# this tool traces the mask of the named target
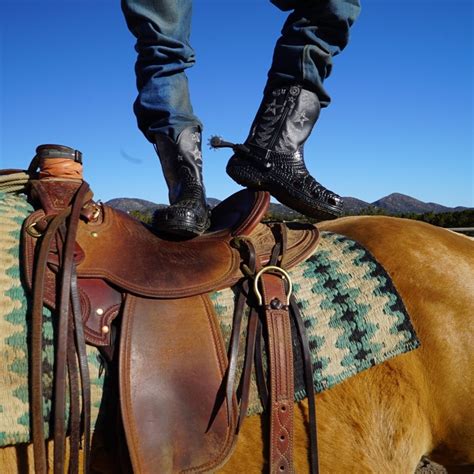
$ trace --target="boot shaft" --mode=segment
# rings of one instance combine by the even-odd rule
[[[165,178],[169,191],[169,199],[171,205],[182,199],[195,197],[197,199],[201,199],[205,194],[202,175],[202,153],[201,148],[202,137],[200,128],[196,126],[184,129],[175,141],[166,135],[160,134],[155,134],[155,140],[156,150],[160,160]]]
[[[265,94],[252,125],[249,136],[244,144],[254,146],[262,149],[282,153],[295,153],[301,148],[311,132],[320,112],[320,105],[316,94],[297,85],[272,89]]]

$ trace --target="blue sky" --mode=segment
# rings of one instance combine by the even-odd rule
[[[349,46],[335,61],[333,73],[325,85],[334,101],[322,114],[306,147],[306,162],[316,178],[341,195],[356,197],[371,202],[392,192],[401,192],[423,200],[451,206],[474,206],[473,142],[473,0],[363,0],[363,12],[353,28]],[[158,161],[151,146],[137,129],[132,104],[136,94],[134,72],[134,39],[128,31],[117,0],[79,0],[43,1],[0,0],[0,168],[25,168],[32,157],[36,146],[43,143],[59,143],[77,148],[84,153],[86,178],[94,189],[97,198],[136,197],[165,203],[167,192]],[[205,124],[204,139],[216,133],[232,141],[244,141],[260,100],[274,45],[286,16],[267,0],[195,0],[192,42],[196,52],[197,64],[189,73],[194,109]],[[205,179],[208,195],[221,199],[240,188],[224,173],[229,151],[212,151],[204,148]]]

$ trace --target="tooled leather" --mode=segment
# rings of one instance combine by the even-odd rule
[[[79,279],[88,278],[102,279],[126,292],[152,297],[184,297],[232,286],[240,279],[240,258],[237,252],[229,246],[230,236],[224,231],[183,242],[167,241],[159,238],[133,218],[104,206],[104,219],[96,223],[80,223],[78,234],[78,242],[82,251],[77,271]],[[290,268],[306,258],[317,245],[319,237],[317,229],[311,225],[299,229],[289,229],[288,236],[289,244],[284,259],[285,268]],[[256,242],[257,252],[264,261],[268,259],[274,243],[272,232],[263,224],[259,224],[251,231],[250,238]],[[24,232],[24,249],[27,284],[31,287],[33,256],[36,239]],[[54,307],[55,295],[55,278],[52,270],[47,276],[46,303]],[[41,210],[27,218],[26,226],[40,218]],[[163,273],[158,270],[173,267],[173,273]]]
[[[212,305],[207,296],[197,296],[178,301],[174,300],[163,300],[155,301],[128,295],[123,317],[119,362],[121,409],[134,472],[145,473],[164,472],[207,472],[217,469],[227,460],[233,446],[237,405],[233,399],[231,423],[228,423],[226,402],[219,404],[216,400],[227,364],[225,348]],[[182,321],[185,316],[187,320],[183,329]],[[157,344],[156,334],[162,335]],[[182,357],[174,357],[178,351]],[[183,356],[187,363],[183,365]]]
[[[117,315],[121,292],[134,290],[139,294],[150,294],[156,297],[177,297],[208,292],[233,285],[240,278],[239,259],[234,250],[227,248],[232,232],[224,231],[198,238],[202,243],[190,244],[196,246],[191,255],[199,256],[197,272],[182,268],[188,261],[171,263],[171,260],[155,266],[148,271],[143,271],[143,267],[139,268],[140,278],[154,272],[158,269],[170,266],[189,280],[182,286],[170,288],[168,278],[156,280],[153,284],[159,286],[144,292],[140,282],[133,280],[134,275],[129,272],[127,266],[120,269],[122,278],[109,277],[110,268],[105,268],[110,261],[110,253],[101,256],[100,248],[94,247],[97,238],[91,236],[97,232],[99,241],[102,233],[107,235],[116,241],[120,235],[109,216],[116,213],[109,208],[105,208],[96,222],[80,223],[78,239],[81,245],[76,246],[75,259],[78,264],[79,286],[83,299],[96,301],[94,310],[100,308],[104,311],[102,316],[92,316],[87,308],[83,305],[83,319],[85,323],[86,338],[91,344],[105,346],[110,340],[110,333],[100,333],[101,327],[108,326]],[[319,232],[314,226],[296,225],[288,224],[288,247],[282,262],[285,268],[290,268],[308,257],[315,249],[319,240]],[[255,245],[258,254],[264,263],[268,260],[276,239],[267,225],[259,223],[263,209],[262,204],[266,206],[265,193],[257,193],[261,198],[246,220],[246,226],[240,225],[241,232],[250,236]],[[34,254],[37,240],[23,230],[22,241],[24,276],[28,288],[32,288]],[[56,286],[58,263],[55,252],[50,255],[48,268],[46,274],[44,302],[49,308],[54,309],[56,304]],[[217,276],[202,275],[201,269],[212,265],[213,261],[200,253],[200,246],[210,248],[215,251],[224,246],[230,261],[222,267],[222,262],[216,262],[220,269],[212,273]],[[126,223],[132,222],[141,233],[150,233],[152,237],[151,243],[159,252],[162,241],[134,219],[128,218]],[[45,216],[44,211],[38,209],[25,220],[24,229],[33,223],[41,220]],[[126,254],[133,245],[140,247],[141,240],[135,243],[130,239],[124,245]],[[98,267],[91,271],[85,267],[93,264],[97,256],[103,260]],[[167,242],[168,248],[180,244],[173,242]],[[215,241],[220,241],[219,248],[214,245]],[[118,285],[117,290],[107,282]],[[166,248],[164,250],[164,260],[167,260]],[[188,278],[189,273],[193,275],[194,280]],[[198,276],[202,279],[196,283]],[[91,246],[83,244],[87,241]],[[95,295],[89,295],[93,291]]]
[[[62,179],[52,178],[51,179],[33,180],[29,181],[31,197],[40,202],[41,206],[47,215],[55,214],[68,206],[72,198],[81,184],[81,180]]]
[[[104,207],[104,221],[97,223],[80,223],[78,234],[78,242],[83,252],[77,269],[79,278],[102,279],[124,291],[151,297],[182,297],[211,291],[215,288],[224,288],[239,277],[239,254],[227,244],[229,239],[219,236],[185,242],[165,241],[155,235],[138,221],[110,208]],[[26,232],[23,232],[23,249],[26,283],[31,288],[33,270],[34,252],[37,240]],[[55,270],[57,261],[52,253],[47,275],[46,295],[45,302],[52,308],[55,304]],[[24,228],[41,219],[44,213],[36,210],[25,222]],[[173,267],[173,273],[159,271]]]
[[[216,288],[223,288],[239,269],[239,257],[237,252],[229,246],[227,241],[210,236],[186,241],[170,241],[162,239],[154,234],[141,223],[125,214],[103,206],[104,219],[103,223],[92,228],[85,224],[79,228],[78,240],[86,255],[84,262],[78,268],[79,278],[102,278],[128,292],[148,297],[165,298],[183,297],[206,292]],[[172,267],[173,272],[165,272],[159,271]]]
[[[96,346],[109,346],[111,331],[105,332],[101,329],[106,326],[110,328],[111,321],[117,317],[122,301],[122,294],[108,284],[102,279],[86,279],[82,278],[77,281],[81,302],[81,309],[85,335],[87,342]],[[53,249],[49,256],[44,285],[44,304],[50,309],[54,311],[57,305],[57,298],[58,270],[59,266],[57,251]],[[27,233],[22,231],[22,255],[23,277],[27,287],[31,291],[33,284],[33,273],[35,248],[38,240]],[[33,213],[25,220],[24,229],[32,223],[40,220],[44,217],[44,213],[41,209]],[[80,252],[74,259],[79,261],[83,260],[84,254]]]
[[[270,473],[294,473],[293,458],[294,433],[293,420],[294,385],[293,362],[290,317],[288,307],[277,309],[272,309],[271,304],[272,300],[277,299],[284,303],[286,299],[284,283],[280,275],[266,274],[262,275],[263,300],[266,309],[265,313],[268,331],[269,360],[270,370],[270,406],[272,407],[270,415]]]

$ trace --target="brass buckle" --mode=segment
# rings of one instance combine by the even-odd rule
[[[280,273],[288,282],[288,291],[286,297],[286,303],[287,307],[289,304],[291,293],[292,295],[293,286],[291,278],[287,271],[280,267],[276,266],[266,266],[259,271],[256,275],[254,279],[254,283],[253,288],[259,304],[261,306],[263,303],[263,298],[258,287],[259,280],[263,274],[269,272],[273,272]]]
[[[38,223],[39,222],[34,222],[26,227],[26,232],[31,236],[34,238],[39,238],[43,235],[36,227]]]

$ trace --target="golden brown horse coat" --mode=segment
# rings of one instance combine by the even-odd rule
[[[341,233],[359,242],[370,250],[391,276],[405,303],[422,345],[419,349],[397,357],[358,375],[317,396],[317,414],[320,468],[322,473],[413,473],[422,455],[429,454],[431,458],[447,465],[474,463],[473,369],[474,365],[474,240],[424,223],[387,217],[348,217],[320,224],[320,229]],[[260,415],[245,420],[234,454],[221,472],[259,473],[266,469],[262,430],[267,425]],[[307,408],[304,402],[296,407],[296,472],[307,472]],[[17,465],[32,466],[26,459],[25,449],[8,448],[1,450],[0,472],[17,472]],[[25,458],[18,464],[17,455]]]
[[[317,396],[317,414],[320,467],[322,473],[370,472],[375,473],[413,473],[422,455],[431,453],[431,458],[445,464],[474,463],[474,412],[473,408],[474,376],[474,240],[458,234],[420,222],[384,217],[350,217],[320,224],[320,229],[341,233],[361,243],[377,258],[391,276],[406,305],[421,344],[419,349],[397,357],[358,375]],[[222,472],[261,472],[263,466],[261,424],[258,416],[246,420],[233,457]],[[302,403],[298,411],[297,472],[307,472],[306,432],[303,414],[307,407]]]

